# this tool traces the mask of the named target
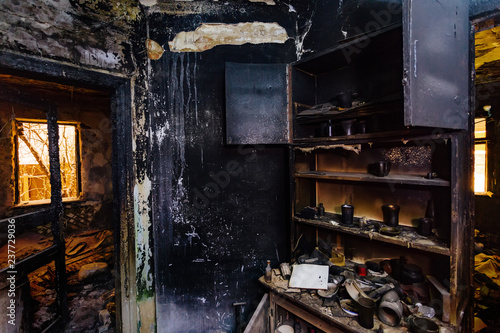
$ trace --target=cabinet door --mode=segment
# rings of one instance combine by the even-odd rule
[[[231,144],[280,144],[289,142],[290,128],[287,87],[287,64],[258,64],[226,63],[226,143]]]
[[[446,0],[432,1],[410,0],[403,0],[404,67],[404,76],[403,81],[405,93],[405,126],[414,126],[437,127],[456,129],[466,129],[469,110],[469,32],[468,1]]]

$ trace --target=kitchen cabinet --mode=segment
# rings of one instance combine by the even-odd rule
[[[341,248],[348,258],[359,263],[376,259],[406,257],[410,263],[418,264],[423,270],[424,274],[432,277],[447,288],[447,299],[438,301],[435,308],[443,321],[459,326],[464,314],[469,295],[470,275],[470,241],[471,225],[468,216],[466,183],[468,176],[463,174],[461,159],[468,154],[466,132],[445,132],[438,134],[418,134],[411,131],[404,131],[399,133],[390,132],[387,137],[369,137],[365,134],[340,137],[335,140],[296,143],[293,148],[293,180],[294,186],[292,228],[292,246],[302,237],[315,246],[323,247],[327,253],[333,248]],[[385,234],[378,229],[370,229],[370,226],[384,226],[381,206],[385,204],[392,204],[400,206],[398,235]],[[422,236],[417,233],[418,218],[426,216],[429,207],[433,210],[435,229],[433,236]],[[378,177],[368,172],[368,165],[381,160],[392,162],[390,173],[384,177]],[[346,203],[354,206],[354,223],[350,227],[341,223],[341,206]],[[317,207],[321,202],[324,206],[326,213],[323,217],[303,217],[301,213],[305,207]],[[441,301],[448,305],[443,310]],[[364,225],[360,227],[359,221],[364,220]]]
[[[433,305],[441,319],[457,328],[463,327],[470,305],[472,234],[471,153],[469,105],[468,22],[467,9],[450,1],[442,3],[435,10],[414,1],[404,1],[403,6],[403,24],[387,27],[366,35],[356,37],[333,48],[299,61],[290,65],[293,133],[291,152],[292,248],[295,249],[300,239],[315,246],[325,246],[327,252],[336,247],[343,250],[348,259],[361,263],[367,260],[404,257],[411,263],[418,264],[442,292]],[[398,234],[387,234],[367,228],[366,224],[384,226],[381,206],[385,204],[400,205]],[[421,236],[416,231],[418,219],[429,214],[429,209],[434,213],[434,231],[433,236]],[[354,205],[354,225],[348,226],[341,224],[341,207],[344,203]],[[388,176],[380,177],[370,172],[370,165],[386,160],[392,164]],[[319,218],[304,217],[303,208],[318,207],[321,202],[327,214]],[[427,19],[433,20],[436,24],[428,24]],[[361,219],[365,224],[359,228]]]
[[[292,256],[298,256],[299,242],[329,250],[333,247],[341,248],[348,259],[356,262],[404,256],[411,263],[418,264],[441,295],[433,304],[441,319],[459,330],[470,325],[473,229],[471,165],[471,140],[469,104],[470,70],[469,57],[469,21],[467,4],[449,0],[431,3],[403,0],[402,24],[391,25],[341,41],[335,46],[289,65],[287,71],[288,108],[280,111],[289,118],[285,128],[291,130],[289,137],[291,192],[291,240]],[[400,206],[398,234],[385,234],[376,229],[368,229],[366,224],[384,226],[381,207],[386,203]],[[416,231],[418,219],[427,215],[433,210],[434,230],[432,236],[421,236]],[[354,222],[351,227],[341,224],[341,207],[344,203],[354,205]],[[379,177],[370,172],[369,166],[380,161],[391,162],[391,170],[387,176]],[[304,208],[318,207],[320,203],[325,207],[326,215],[318,218],[304,214]],[[245,82],[252,82],[251,75]]]

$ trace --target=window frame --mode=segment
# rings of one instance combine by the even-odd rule
[[[25,201],[21,201],[21,195],[19,187],[20,177],[19,173],[20,169],[19,160],[19,136],[17,130],[17,125],[20,123],[31,123],[48,124],[48,121],[44,119],[28,118],[16,118],[12,119],[12,123],[14,155],[14,164],[13,168],[15,193],[14,194],[14,206],[29,206],[50,204],[51,199],[45,199]],[[62,198],[62,202],[76,201],[81,200],[83,196],[82,181],[82,169],[81,142],[82,144],[81,135],[81,123],[76,121],[57,121],[57,125],[67,125],[75,127],[75,136],[76,182],[76,189],[77,195],[74,197]]]

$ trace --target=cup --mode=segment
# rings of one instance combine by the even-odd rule
[[[359,297],[357,301],[358,305],[359,305],[358,310],[358,323],[363,327],[369,329],[373,328],[374,324],[375,301],[369,298],[363,297]]]
[[[369,164],[368,169],[369,173],[370,173],[378,177],[382,177],[386,176],[390,173],[391,167],[391,162],[387,161],[380,161],[375,163]]]
[[[357,272],[359,276],[366,276],[367,274],[367,266],[364,264],[358,264],[356,268],[357,268]]]
[[[397,227],[399,223],[399,212],[400,208],[398,205],[388,204],[382,206],[383,217],[384,223],[388,226],[393,227]]]
[[[430,236],[432,233],[432,226],[433,222],[432,219],[428,218],[419,218],[418,220],[418,224],[417,231],[420,235],[425,236]]]
[[[353,223],[354,210],[354,206],[352,205],[345,204],[341,206],[342,214],[342,221],[341,219],[342,224],[347,225],[352,225]]]
[[[344,131],[345,135],[349,136],[354,134],[354,124],[355,120],[351,119],[349,120],[345,120],[341,121],[341,125]]]

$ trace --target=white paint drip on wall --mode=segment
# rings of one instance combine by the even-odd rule
[[[304,53],[312,51],[304,49],[304,41],[311,28],[312,24],[312,16],[314,15],[314,11],[311,15],[311,18],[307,20],[304,26],[304,30],[302,34],[299,34],[298,20],[296,21],[296,25],[297,37],[295,38],[296,54],[297,60],[300,60],[304,54]]]
[[[254,44],[271,43],[284,43],[288,38],[286,30],[277,23],[248,22],[233,24],[211,23],[205,23],[201,25],[194,31],[183,31],[177,34],[173,40],[169,42],[169,47],[172,52],[200,52],[208,50],[218,45],[242,45],[248,43]]]

